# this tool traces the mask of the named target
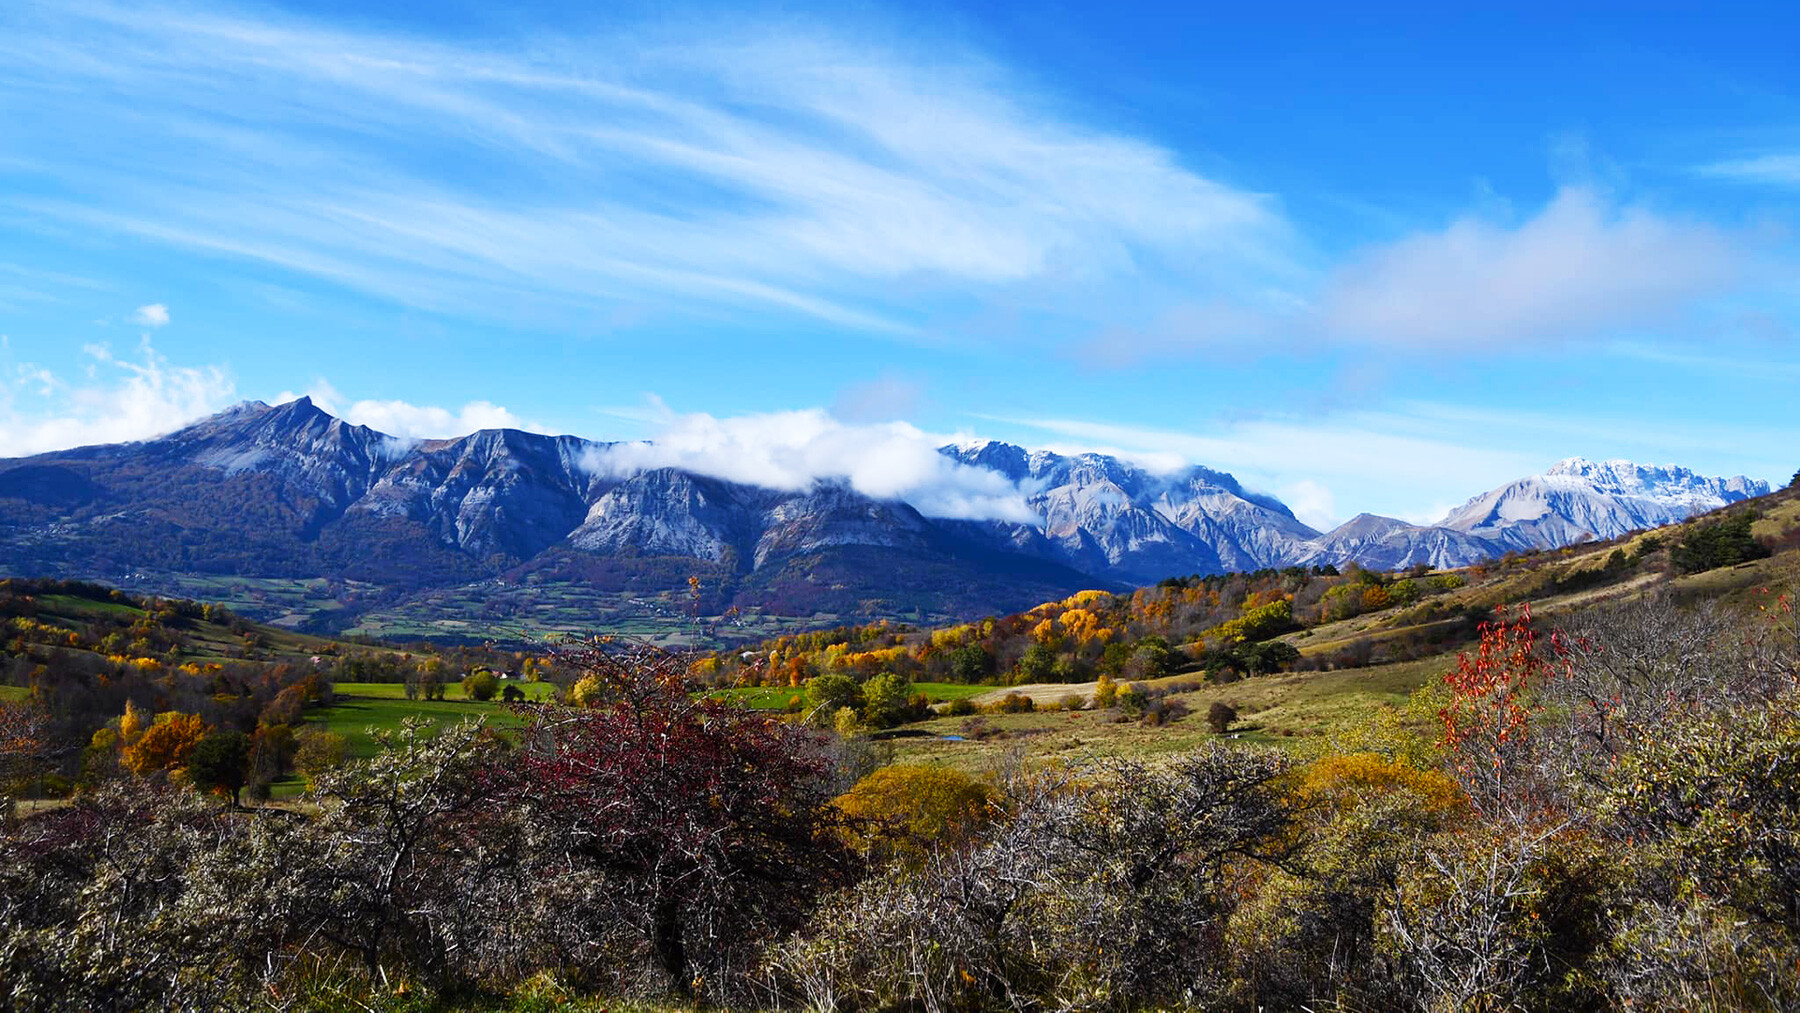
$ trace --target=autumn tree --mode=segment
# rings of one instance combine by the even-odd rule
[[[0,807],[0,821],[11,817],[15,791],[36,772],[53,748],[50,736],[50,717],[44,710],[29,703],[0,703],[0,798],[5,802]]]
[[[1229,704],[1222,701],[1214,701],[1210,706],[1207,713],[1207,722],[1215,734],[1224,734],[1238,718],[1238,711]]]
[[[1565,653],[1560,635],[1542,639],[1534,628],[1529,604],[1512,609],[1497,607],[1494,619],[1480,625],[1481,638],[1475,654],[1462,653],[1457,668],[1443,677],[1451,697],[1440,712],[1443,745],[1458,778],[1478,806],[1490,811],[1532,802],[1531,766],[1534,750],[1533,721],[1542,708],[1541,689],[1559,674],[1559,661]]]
[[[294,736],[296,745],[293,762],[296,770],[311,784],[321,775],[341,765],[345,760],[348,744],[347,736],[321,728],[307,727],[302,729]]]
[[[953,768],[915,765],[890,765],[871,772],[835,803],[851,820],[851,840],[878,859],[900,857],[912,861],[922,860],[932,846],[956,845],[968,840],[994,816],[995,792],[989,785]]]
[[[799,926],[820,892],[846,880],[854,864],[836,829],[840,816],[830,802],[830,766],[812,733],[757,712],[689,694],[686,659],[645,645],[602,644],[570,659],[605,687],[605,705],[585,710],[539,709],[524,733],[515,792],[528,809],[546,888],[578,890],[592,902],[558,920],[572,959],[626,974],[635,963],[631,955],[645,948],[669,989],[683,993],[710,989],[718,996],[731,987],[728,970],[746,958],[747,946]]]
[[[199,715],[176,712],[167,712],[157,715],[154,723],[134,740],[124,744],[121,753],[121,762],[133,773],[141,776],[185,768],[197,746],[211,729]]]

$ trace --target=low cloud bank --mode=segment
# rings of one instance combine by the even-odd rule
[[[88,345],[82,350],[90,362],[82,376],[70,378],[33,363],[14,363],[3,353],[0,357],[0,458],[25,456],[79,446],[143,440],[169,432],[189,422],[222,409],[235,399],[234,384],[228,372],[220,366],[172,367],[145,336],[134,359],[118,358],[107,345]]]
[[[675,415],[652,441],[600,447],[589,454],[586,465],[597,473],[622,476],[660,468],[675,468],[738,483],[798,491],[826,481],[843,481],[865,496],[905,501],[928,517],[1042,523],[1026,504],[1024,491],[998,473],[961,464],[937,452],[943,440],[903,422],[845,423],[819,408],[721,419],[707,414]]]
[[[484,429],[511,429],[548,433],[547,427],[522,418],[505,407],[483,400],[470,401],[455,410],[433,405],[418,405],[402,400],[365,399],[349,403],[329,382],[320,380],[305,392],[321,410],[357,425],[365,426],[403,441],[460,437]],[[291,392],[284,392],[275,398],[275,403],[285,403],[301,395]]]

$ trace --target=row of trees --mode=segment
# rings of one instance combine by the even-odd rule
[[[910,680],[997,684],[1089,681],[1101,676],[1131,680],[1152,679],[1198,666],[1237,676],[1289,669],[1300,663],[1299,653],[1271,639],[1313,623],[1418,603],[1463,586],[1463,577],[1418,568],[1405,574],[1388,574],[1352,567],[1342,574],[1334,567],[1291,567],[1241,573],[1174,578],[1125,595],[1090,590],[1019,613],[929,631],[882,623],[777,637],[750,648],[725,651],[698,660],[694,677],[717,686],[761,685],[800,688],[819,675],[846,676],[859,683],[884,675]]]

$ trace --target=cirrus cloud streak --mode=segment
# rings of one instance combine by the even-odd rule
[[[1,203],[40,219],[280,268],[425,309],[492,319],[570,321],[601,307],[647,302],[684,314],[752,310],[900,337],[920,332],[918,301],[1079,281],[1098,288],[1137,275],[1145,262],[1179,263],[1189,284],[1281,269],[1289,257],[1288,227],[1267,197],[1198,175],[1165,147],[1058,115],[1056,103],[972,52],[872,45],[818,28],[707,24],[646,36],[444,42],[342,28],[220,4],[26,3],[0,8],[0,59],[7,67],[0,105],[17,158],[0,170],[19,185]]]

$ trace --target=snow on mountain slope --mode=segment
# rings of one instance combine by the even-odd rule
[[[1688,469],[1572,459],[1474,498],[1434,526],[1363,514],[1324,535],[1301,522],[1277,499],[1245,489],[1232,475],[1196,465],[1166,474],[1102,453],[1065,455],[993,441],[967,441],[939,448],[949,459],[993,472],[1017,488],[1037,522],[929,518],[907,502],[867,496],[843,480],[821,478],[808,488],[770,488],[668,467],[619,472],[589,466],[601,443],[493,429],[447,440],[403,441],[335,418],[302,399],[278,407],[249,402],[156,440],[59,452],[0,464],[0,552],[31,572],[101,574],[142,568],[211,573],[342,576],[412,587],[463,581],[566,556],[611,560],[606,577],[659,571],[653,558],[688,558],[730,574],[781,573],[793,586],[814,581],[808,567],[841,566],[823,586],[842,587],[841,598],[874,599],[899,580],[895,566],[913,566],[914,582],[962,594],[955,607],[975,609],[976,582],[988,593],[1024,595],[1084,584],[1143,584],[1171,576],[1350,561],[1381,569],[1460,566],[1514,550],[1554,547],[1675,521],[1769,491],[1765,481],[1700,477]]]
[[[1300,563],[1313,565],[1329,563],[1338,566],[1350,560],[1371,569],[1394,570],[1424,564],[1437,568],[1452,568],[1501,554],[1506,551],[1494,542],[1443,526],[1419,526],[1393,518],[1364,513],[1314,540],[1311,553],[1299,559]]]
[[[1442,519],[1440,526],[1494,542],[1507,549],[1550,548],[1589,540],[1613,538],[1633,530],[1668,524],[1770,491],[1767,482],[1743,477],[1709,478],[1677,466],[1649,466],[1618,459],[1597,463],[1578,457],[1559,462],[1542,475],[1526,477],[1474,498]]]
[[[1275,498],[1247,491],[1231,475],[1196,466],[1168,475],[1157,474],[1123,460],[1100,454],[1061,455],[1045,451],[1032,451],[996,441],[970,441],[941,447],[941,452],[965,464],[996,470],[1025,489],[1027,505],[1044,519],[1037,526],[992,522],[969,522],[964,527],[984,534],[992,543],[1046,556],[1088,572],[1139,581],[1157,580],[1170,575],[1255,569],[1288,564],[1317,534]]]

